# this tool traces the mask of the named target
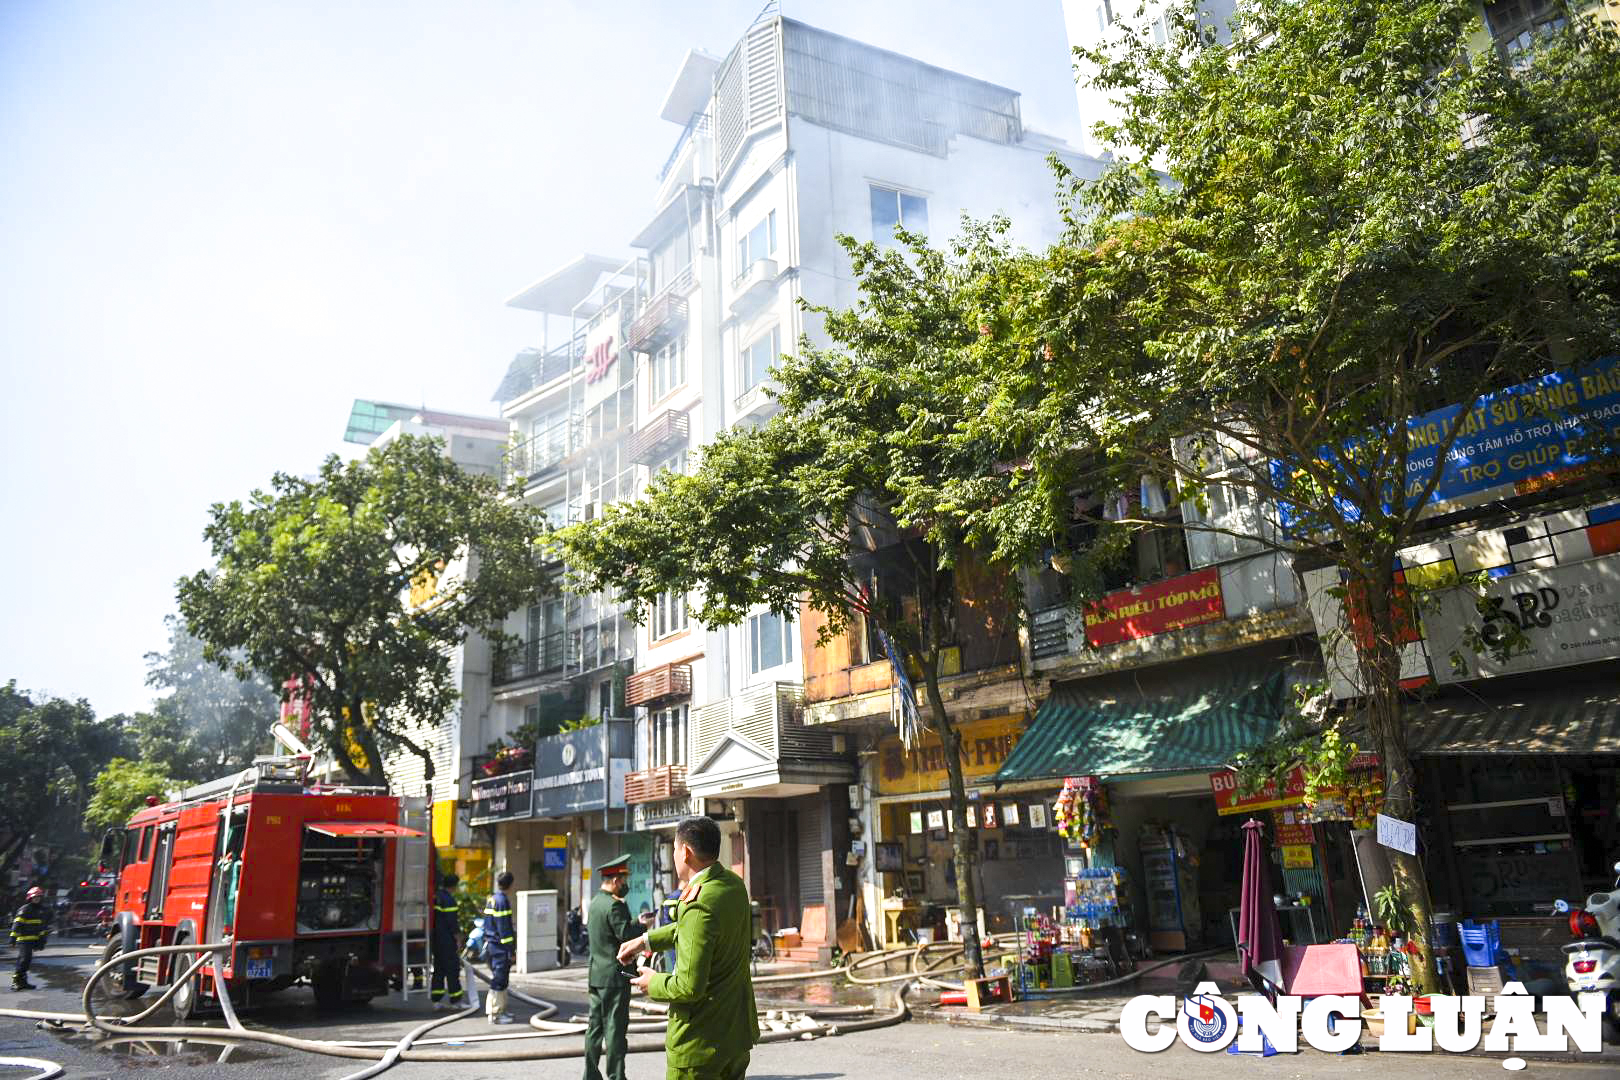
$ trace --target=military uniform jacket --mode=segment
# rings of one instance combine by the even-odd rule
[[[13,941],[18,944],[31,944],[36,946],[43,944],[48,928],[48,920],[45,908],[36,901],[28,901],[18,910],[14,918],[11,931]]]
[[[459,909],[455,899],[449,890],[441,887],[435,892],[432,931],[432,943],[435,949],[454,951],[459,927]]]
[[[666,1044],[667,1062],[674,1068],[689,1068],[728,1062],[748,1052],[758,1042],[758,1020],[750,973],[752,914],[745,884],[739,876],[715,862],[699,874],[683,895],[675,922],[649,932],[648,944],[655,952],[675,948],[678,955],[673,973],[652,973],[647,990],[650,998],[670,1004]]]
[[[505,893],[498,889],[488,897],[484,911],[485,919],[485,935],[492,953],[515,954],[515,930],[514,913],[511,901]]]
[[[640,935],[625,901],[604,891],[598,891],[593,897],[588,908],[589,961],[588,986],[597,988],[629,986],[622,976],[617,954],[619,945]]]

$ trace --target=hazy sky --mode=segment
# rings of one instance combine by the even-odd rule
[[[210,503],[244,496],[278,470],[304,474],[337,449],[355,396],[493,414],[489,399],[514,352],[539,340],[537,315],[503,308],[505,297],[586,249],[619,255],[652,210],[657,173],[679,132],[656,112],[687,47],[724,55],[759,11],[763,0],[351,2],[196,3],[2,0],[0,14],[0,550],[7,580],[0,603],[0,681],[90,701],[103,714],[147,706],[143,654],[164,644],[162,618],[174,610],[174,580],[207,564],[201,533]],[[1026,123],[1077,140],[1078,124],[1059,0],[786,0],[783,14],[1023,91]]]

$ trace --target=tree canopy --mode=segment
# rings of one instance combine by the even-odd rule
[[[233,654],[231,669],[224,668],[205,657],[205,644],[187,631],[183,621],[171,615],[164,620],[170,638],[166,651],[147,653],[147,685],[164,692],[150,713],[137,714],[128,721],[143,763],[160,763],[169,778],[185,781],[201,781],[245,768],[270,747],[269,727],[278,714],[279,696],[264,677],[255,671],[240,679],[233,670],[239,657]]]
[[[1386,769],[1388,813],[1412,821],[1414,793],[1402,710],[1399,646],[1413,603],[1394,577],[1395,555],[1429,531],[1512,511],[1511,499],[1454,498],[1450,457],[1493,418],[1486,404],[1558,425],[1569,462],[1588,464],[1553,476],[1572,497],[1612,481],[1613,424],[1538,389],[1551,373],[1576,374],[1620,345],[1620,45],[1582,21],[1539,39],[1514,67],[1501,63],[1481,31],[1477,4],[1460,0],[1391,5],[1369,0],[1245,0],[1226,43],[1207,32],[1193,3],[1173,8],[1163,45],[1140,27],[1081,57],[1122,104],[1122,120],[1101,130],[1120,157],[1096,182],[1071,182],[1066,240],[1047,253],[1042,272],[1022,280],[984,378],[996,388],[968,433],[1028,455],[1026,470],[985,489],[973,512],[1029,521],[1061,538],[1077,512],[1052,498],[1059,491],[1094,497],[1137,490],[1143,476],[1160,478],[1189,507],[1188,534],[1224,535],[1241,551],[1283,550],[1305,564],[1338,564],[1356,615],[1361,716]],[[1417,859],[1395,855],[1396,878],[1425,938],[1427,891]],[[1167,527],[1151,514],[1079,511],[1105,531]]]
[[[423,757],[431,778],[432,757],[410,737],[414,728],[441,720],[458,699],[449,652],[474,630],[500,639],[502,619],[545,584],[537,543],[546,531],[540,512],[487,476],[468,474],[450,460],[441,440],[407,436],[374,448],[356,462],[330,456],[313,478],[279,473],[246,500],[214,505],[205,535],[217,564],[179,582],[179,605],[189,631],[204,643],[204,656],[244,677],[260,671],[276,685],[307,679],[315,733],[354,782],[383,784],[382,753],[398,745]]]
[[[123,734],[115,720],[98,720],[88,702],[51,697],[37,700],[10,681],[0,688],[0,875],[7,875],[28,845],[49,838],[51,844],[70,852],[79,845],[79,818],[93,780],[105,762],[124,750]]]

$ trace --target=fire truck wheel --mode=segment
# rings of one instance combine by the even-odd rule
[[[126,975],[115,973],[101,984],[113,988],[114,996],[121,997],[127,1000],[135,1000],[142,996],[148,988],[145,984],[135,981],[133,973]],[[101,963],[106,964],[123,953],[122,942],[115,936],[106,943],[101,954]]]
[[[198,980],[201,976],[194,976],[181,984],[169,1001],[177,1023],[184,1025],[198,1012]],[[171,980],[197,960],[194,954],[179,954],[171,958]],[[175,944],[186,944],[189,938],[182,932],[175,939]]]

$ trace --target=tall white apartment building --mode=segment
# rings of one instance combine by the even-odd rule
[[[518,358],[497,396],[513,429],[508,474],[527,476],[529,496],[559,521],[587,519],[616,498],[633,497],[660,471],[690,469],[703,445],[724,428],[764,420],[775,409],[769,370],[805,336],[821,339],[820,322],[800,304],[850,306],[858,291],[837,235],[891,243],[895,224],[943,241],[964,215],[1008,214],[1017,240],[1034,247],[1054,240],[1060,226],[1049,154],[1092,176],[1101,164],[1023,126],[1018,92],[774,15],[756,22],[723,58],[693,50],[682,59],[660,111],[680,132],[659,178],[653,211],[630,245],[643,253],[627,261],[588,255],[545,277],[510,302],[540,312],[558,343]],[[618,808],[567,823],[581,853],[635,855],[653,901],[671,885],[668,832],[682,815],[705,811],[723,824],[722,858],[746,878],[769,926],[798,928],[807,955],[827,951],[850,896],[851,791],[859,772],[838,730],[803,723],[804,644],[796,621],[759,610],[741,626],[710,630],[692,622],[685,597],[668,596],[636,627],[609,600],[539,599],[508,628],[527,642],[515,669],[497,667],[494,697],[498,725],[545,713],[549,697],[634,720],[634,756]],[[497,860],[532,861],[534,834],[524,855],[498,843]]]

